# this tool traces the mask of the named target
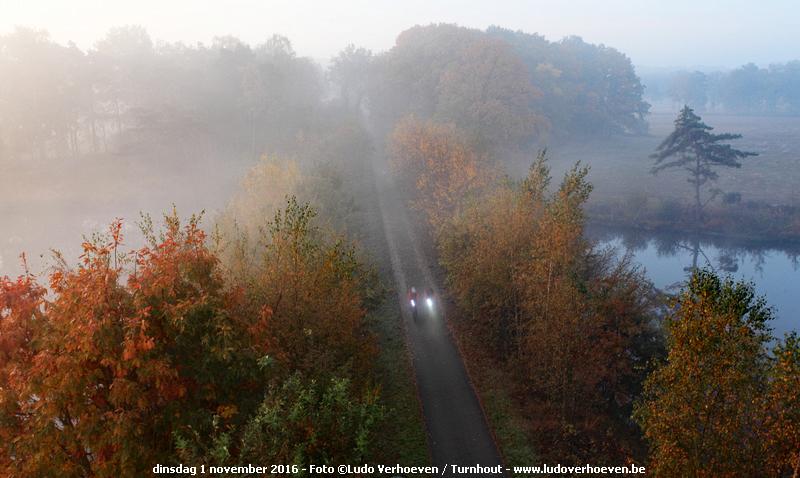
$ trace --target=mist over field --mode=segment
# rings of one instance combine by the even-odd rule
[[[270,475],[316,476],[308,465],[391,464],[404,476],[488,476],[493,465],[510,477],[534,472],[520,467],[546,464],[644,466],[652,476],[793,476],[800,471],[800,295],[800,64],[796,7],[788,2],[665,5],[618,2],[509,2],[495,8],[480,2],[411,2],[404,7],[368,2],[236,2],[225,8],[205,2],[98,6],[88,3],[0,6],[0,474],[10,476],[141,476],[160,466],[266,466]]]

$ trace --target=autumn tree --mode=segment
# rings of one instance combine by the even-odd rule
[[[530,252],[530,235],[535,229],[532,223],[537,219],[536,213],[517,192],[515,186],[505,181],[480,199],[468,203],[464,209],[449,220],[438,237],[437,246],[439,261],[447,272],[448,290],[468,315],[471,330],[486,344],[488,349],[503,359],[516,352],[519,326],[523,315],[523,294],[516,279]]]
[[[715,169],[720,167],[741,168],[740,159],[758,155],[756,153],[737,150],[723,142],[741,138],[741,135],[728,133],[718,134],[711,133],[712,127],[706,125],[688,106],[684,106],[675,121],[675,129],[658,147],[656,152],[649,156],[657,161],[651,171],[655,174],[661,171],[678,168],[686,170],[689,174],[688,182],[695,188],[695,220],[698,224],[703,218],[703,207],[715,198],[717,194],[713,194],[705,202],[701,197],[701,188],[710,181],[714,181],[719,177]]]
[[[32,431],[27,419],[24,400],[28,398],[25,391],[25,383],[31,371],[36,352],[36,345],[34,341],[41,332],[40,327],[43,323],[44,312],[42,305],[46,290],[37,284],[33,276],[26,275],[14,280],[4,277],[0,278],[0,471],[9,472],[15,465],[15,457],[24,446],[19,445],[20,437]]]
[[[570,135],[605,135],[623,132],[638,133],[645,131],[647,126],[644,119],[650,105],[643,100],[644,88],[629,58],[617,50],[608,46],[591,44],[576,36],[570,36],[553,43],[540,34],[509,30],[494,25],[486,30],[487,35],[500,39],[509,44],[526,66],[532,82],[543,93],[534,101],[534,108],[550,122],[552,134],[559,137]]]
[[[465,202],[464,206],[447,220],[437,240],[439,260],[447,272],[449,290],[471,316],[470,322],[503,358],[518,352],[519,329],[524,316],[523,303],[525,296],[518,279],[522,269],[532,255],[532,238],[544,213],[550,179],[545,152],[541,152],[531,167],[527,178],[520,184],[507,178],[492,186],[482,194]]]
[[[533,108],[533,103],[542,93],[530,80],[524,65],[505,42],[488,36],[481,31],[450,25],[416,26],[401,33],[392,49],[375,63],[375,74],[370,91],[370,111],[376,118],[390,125],[409,115],[442,123],[453,123],[473,137],[486,149],[498,148],[513,149],[526,145],[541,136],[548,126],[547,120]]]
[[[255,267],[235,277],[210,247],[196,217],[183,226],[176,215],[167,216],[163,232],[154,231],[148,219],[142,224],[149,245],[133,252],[122,251],[121,221],[114,224],[107,236],[84,242],[80,267],[71,268],[62,260],[51,276],[47,290],[28,277],[0,282],[0,472],[10,476],[126,476],[143,474],[155,464],[189,456],[212,460],[237,460],[247,444],[270,438],[257,436],[261,417],[268,410],[285,410],[283,391],[293,390],[291,420],[299,433],[288,438],[308,441],[315,451],[307,456],[339,456],[351,449],[363,454],[380,413],[370,378],[370,366],[374,345],[364,321],[368,284],[375,279],[355,259],[353,249],[341,241],[326,242],[308,225],[314,211],[291,200],[276,216]],[[350,425],[337,427],[330,417],[351,415]],[[302,435],[318,426],[322,434]],[[265,449],[279,457],[278,447]]]
[[[589,169],[577,165],[565,175],[558,189],[551,198],[543,195],[548,176],[542,164],[533,168],[522,190],[534,200],[542,201],[542,212],[530,237],[531,251],[516,277],[523,294],[523,318],[518,329],[519,345],[515,363],[524,389],[533,394],[530,406],[541,419],[535,425],[545,439],[540,444],[555,455],[579,462],[590,457],[611,457],[622,459],[636,454],[638,445],[635,432],[626,423],[638,385],[643,378],[642,369],[652,344],[650,285],[626,257],[617,261],[611,251],[596,250],[584,236],[584,205],[591,191],[591,184],[585,180]],[[602,436],[615,436],[611,443]]]
[[[765,346],[770,339],[768,324],[774,314],[762,298],[757,297],[751,284],[718,278],[712,271],[702,269],[694,271],[687,287],[680,295],[667,321],[668,354],[666,360],[646,381],[643,395],[635,415],[651,447],[650,467],[658,476],[721,477],[758,476],[764,474],[765,458],[761,443],[762,418],[760,407],[769,366]],[[774,389],[777,394],[783,395],[781,388],[785,382],[777,381]],[[792,401],[792,392],[786,398]]]
[[[641,133],[648,127],[644,118],[650,106],[643,99],[644,88],[628,57],[611,47],[588,43],[573,35],[557,42],[550,42],[540,35],[491,27],[484,31],[443,24],[413,27],[401,33],[390,51],[376,58],[369,95],[370,115],[391,125],[407,114],[442,122],[451,122],[476,137],[488,148],[513,149],[530,147],[532,143],[549,135],[564,137],[571,134],[588,135],[606,135],[624,132]]]
[[[237,435],[219,433],[216,437],[225,443],[237,437],[242,459],[254,461],[279,461],[289,463],[360,460],[364,457],[383,414],[370,372],[376,351],[374,338],[366,320],[367,308],[379,302],[382,290],[373,270],[358,260],[355,248],[341,238],[328,239],[325,232],[315,224],[317,211],[289,196],[284,204],[264,226],[257,242],[245,247],[236,246],[241,258],[231,262],[230,279],[246,291],[246,314],[260,317],[256,332],[264,340],[255,346],[261,362],[274,376],[261,404]],[[205,445],[207,449],[221,451],[228,448]],[[197,451],[196,440],[184,448]]]
[[[252,388],[256,381],[247,367],[242,368],[250,350],[247,320],[226,311],[238,297],[224,286],[216,258],[204,247],[204,236],[193,220],[184,229],[174,218],[158,243],[129,255],[120,252],[121,223],[114,224],[106,241],[85,242],[81,266],[76,271],[63,264],[50,277],[51,301],[42,295],[32,310],[20,300],[8,305],[8,316],[30,320],[39,332],[31,339],[30,361],[18,360],[17,365],[30,364],[24,379],[4,381],[16,397],[14,420],[3,419],[4,432],[15,435],[3,452],[8,464],[7,472],[24,476],[103,476],[136,474],[171,457],[172,430],[187,426],[202,426],[204,418],[224,409],[237,410],[245,407],[238,390]],[[127,285],[123,284],[123,265],[130,265]],[[13,290],[5,287],[3,301],[7,304]]]
[[[768,377],[769,383],[764,401],[765,423],[763,449],[767,457],[767,464],[771,473],[775,476],[800,476],[800,340],[796,333],[791,333],[773,350],[774,361]]]
[[[363,240],[366,230],[365,208],[359,199],[370,193],[371,182],[369,161],[373,150],[370,137],[354,117],[338,118],[336,122],[298,143],[295,152],[289,156],[274,155],[262,155],[258,162],[250,167],[223,211],[216,219],[216,227],[228,237],[245,236],[253,243],[258,242],[260,231],[273,217],[275,212],[284,206],[286,196],[296,196],[300,202],[310,204],[318,213],[317,220],[319,227],[335,234],[342,234],[355,241]]]
[[[371,277],[368,269],[357,260],[354,248],[341,240],[326,241],[313,221],[317,213],[307,204],[301,204],[293,197],[288,197],[284,208],[278,210],[263,231],[259,241],[250,248],[240,249],[247,259],[235,262],[240,266],[232,270],[234,278],[243,282],[249,291],[253,312],[263,314],[270,338],[261,344],[262,354],[268,354],[283,365],[286,370],[296,370],[310,375],[330,378],[340,368],[348,373],[352,370],[364,372],[368,370],[374,347],[371,335],[365,325],[366,310],[364,303],[373,286],[366,287]],[[359,378],[366,378],[366,373],[359,373]]]
[[[296,161],[264,155],[258,162],[250,168],[240,183],[239,189],[233,194],[226,207],[216,220],[217,226],[222,233],[229,237],[241,236],[252,241],[256,241],[260,234],[260,230],[284,204],[286,196],[294,194],[301,180],[301,174],[299,166]]]
[[[193,429],[175,435],[176,455],[184,463],[209,463],[238,466],[245,462],[253,463],[278,462],[297,467],[296,476],[310,476],[302,465],[312,463],[357,463],[369,458],[377,428],[385,417],[385,410],[379,402],[379,396],[374,389],[357,390],[348,378],[332,378],[323,382],[296,372],[284,381],[272,381],[261,403],[245,424],[237,428],[225,425],[223,420],[215,418],[209,440]],[[266,359],[259,362],[260,369],[268,374],[271,363]]]
[[[233,413],[237,410],[221,409],[200,434],[194,427],[176,431],[177,455],[188,461],[214,460],[218,463],[239,464],[243,460],[251,462],[314,463],[329,461],[363,460],[384,413],[371,377],[371,366],[376,344],[366,321],[367,308],[378,301],[382,290],[372,270],[357,259],[355,249],[342,239],[327,239],[326,232],[315,225],[316,211],[291,195],[264,225],[256,239],[240,236],[222,238],[222,247],[233,247],[233,254],[225,256],[227,281],[242,294],[237,313],[255,319],[250,322],[248,333],[257,340],[250,343],[257,359],[250,364],[257,375],[263,375],[266,389],[260,389],[258,406],[245,416],[246,421],[233,423],[223,413]]]
[[[428,121],[421,121],[410,116],[400,123],[393,132],[391,145],[394,170],[399,174],[403,184],[414,201],[414,205],[425,213],[430,224],[436,228],[455,213],[463,202],[491,181],[494,173],[487,157],[475,151],[464,133],[451,124],[439,124]]]
[[[650,321],[652,306],[649,284],[627,258],[616,260],[611,252],[595,250],[583,237],[584,217],[582,209],[592,187],[586,180],[587,169],[577,166],[569,172],[555,194],[549,191],[550,176],[544,152],[534,162],[527,177],[522,182],[500,181],[472,200],[468,200],[443,224],[437,237],[439,259],[447,273],[448,285],[464,314],[467,328],[515,380],[515,389],[527,397],[524,405],[534,419],[531,424],[537,431],[539,449],[546,455],[575,462],[602,457],[619,459],[641,454],[636,432],[628,423],[632,402],[643,379],[645,361],[656,345]]]

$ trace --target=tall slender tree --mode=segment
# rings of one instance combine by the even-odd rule
[[[701,188],[709,182],[718,179],[718,175],[714,168],[721,167],[741,168],[740,159],[757,155],[757,153],[738,150],[723,142],[741,138],[741,135],[728,133],[716,134],[711,133],[713,128],[705,124],[699,116],[688,106],[684,106],[674,123],[676,128],[658,147],[650,157],[656,160],[652,171],[653,175],[663,170],[679,168],[686,170],[689,174],[688,182],[695,187],[695,221],[700,222],[703,217],[703,209],[717,194],[713,194],[704,203],[701,198]]]

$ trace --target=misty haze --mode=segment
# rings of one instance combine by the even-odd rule
[[[500,7],[484,2],[329,2],[205,4],[58,5],[54,2],[0,7],[0,476],[152,476],[201,473],[222,476],[519,476],[599,473],[599,467],[654,476],[788,477],[800,474],[800,58],[800,11],[787,1],[695,6],[679,0],[673,7],[578,1],[574,3],[512,1]]]

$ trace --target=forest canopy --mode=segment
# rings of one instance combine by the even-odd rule
[[[327,74],[317,62],[297,55],[288,38],[275,35],[253,46],[231,36],[216,37],[211,44],[156,43],[144,29],[135,25],[113,28],[88,51],[54,42],[45,31],[21,28],[0,38],[0,157],[26,155],[39,158],[73,156],[126,148],[138,138],[208,135],[257,158],[261,153],[286,153],[326,120],[325,105],[330,103],[390,124],[409,114],[456,124],[490,146],[525,147],[550,135],[578,135],[644,131],[648,105],[642,99],[643,89],[628,57],[612,48],[590,44],[574,36],[553,43],[541,36],[492,27],[485,31],[443,24],[414,27],[401,33],[392,49],[379,55],[351,45],[333,60]]]

